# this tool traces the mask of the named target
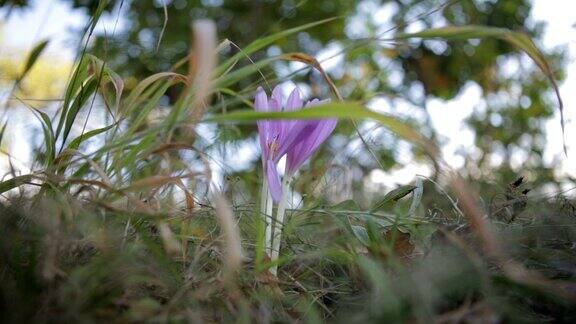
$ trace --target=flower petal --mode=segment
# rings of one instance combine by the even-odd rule
[[[256,91],[255,98],[254,106],[257,111],[260,111],[265,112],[269,110],[268,99],[266,92],[264,91],[262,87],[258,87]]]
[[[287,160],[286,169],[288,174],[294,174],[304,163],[308,159],[312,156],[324,141],[328,138],[335,128],[337,124],[337,119],[324,119],[316,122],[306,138],[294,145],[287,153]]]
[[[303,102],[301,98],[299,89],[296,87],[291,93],[288,98],[286,106],[286,110],[289,111],[299,110],[303,106]]]
[[[300,97],[300,92],[298,88],[295,88],[291,93],[288,98],[287,102],[286,107],[284,107],[283,111],[294,111],[302,108],[303,101]],[[298,120],[280,120],[281,124],[279,130],[278,128],[279,134],[279,141],[282,142],[287,138],[289,133],[291,132],[293,127]]]
[[[281,111],[284,103],[284,99],[282,91],[282,88],[278,85],[273,89],[271,97],[269,103],[271,112],[272,111]]]
[[[305,106],[306,107],[311,107],[328,103],[330,102],[330,99],[318,100],[320,99],[315,99],[308,101]]]
[[[269,154],[268,148],[266,144],[269,137],[272,129],[270,121],[266,120],[258,120],[257,123],[258,132],[260,144],[261,146],[263,159],[267,159]],[[268,100],[266,92],[261,88],[263,87],[258,87],[256,92],[254,106],[257,111],[265,112],[269,110]]]
[[[279,175],[276,168],[276,163],[271,160],[267,160],[266,171],[267,181],[268,179],[268,185],[273,201],[276,202],[280,201],[282,197],[282,189]]]
[[[293,121],[281,121],[284,123],[289,124],[289,130],[283,134],[285,135],[279,142],[279,146],[277,152],[273,158],[277,163],[280,158],[293,148],[293,146],[309,137],[314,129],[317,121],[311,120],[295,120]]]

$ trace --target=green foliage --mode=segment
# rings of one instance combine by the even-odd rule
[[[47,39],[43,41],[39,42],[31,51],[25,63],[24,68],[19,77],[17,81],[18,84],[28,73],[34,65],[41,54],[49,43]]]
[[[574,320],[574,302],[509,281],[488,262],[478,262],[479,255],[461,243],[474,240],[463,218],[434,218],[420,213],[417,218],[406,218],[411,199],[401,198],[385,212],[395,211],[388,222],[378,222],[381,214],[362,210],[351,201],[332,206],[308,206],[292,211],[285,232],[287,245],[278,282],[272,281],[257,262],[256,251],[260,218],[252,204],[234,206],[243,240],[244,265],[232,284],[221,277],[223,245],[213,209],[208,206],[197,209],[191,219],[177,211],[147,215],[127,210],[103,208],[68,194],[58,195],[55,188],[53,194],[31,201],[25,198],[0,205],[0,255],[3,275],[0,284],[0,311],[7,322],[38,321],[102,321],[111,319],[125,321],[232,321],[240,317],[251,322],[304,320],[313,317],[321,321],[388,322],[459,320],[473,321],[493,318],[503,321],[533,321],[552,320],[568,322]],[[576,238],[574,209],[552,201],[535,199],[528,202],[533,211],[508,224],[497,223],[500,235],[505,236],[515,258],[557,280],[573,280],[576,255],[570,246]],[[180,243],[176,251],[172,251],[159,228],[158,219],[166,220],[172,236]],[[458,233],[448,233],[448,228],[459,228]]]

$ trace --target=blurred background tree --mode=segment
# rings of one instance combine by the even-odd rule
[[[531,0],[463,0],[457,1],[413,0],[366,0],[362,1],[332,0],[299,1],[295,0],[172,0],[126,1],[111,1],[107,9],[112,20],[121,12],[118,30],[98,34],[90,44],[91,50],[98,56],[106,59],[113,68],[126,78],[128,88],[138,80],[157,72],[168,70],[188,53],[190,45],[190,21],[206,17],[216,21],[220,39],[228,39],[241,48],[262,36],[322,19],[336,17],[333,21],[300,33],[295,37],[283,40],[252,58],[257,60],[267,56],[296,51],[324,57],[339,51],[345,52],[339,64],[326,69],[346,99],[363,101],[379,110],[378,103],[385,103],[390,112],[404,116],[424,133],[443,142],[447,140],[438,135],[431,122],[427,104],[432,99],[450,100],[461,94],[466,87],[475,86],[481,89],[481,101],[467,121],[475,137],[475,147],[465,148],[462,154],[465,160],[462,171],[483,186],[504,186],[520,175],[525,176],[536,186],[558,180],[553,171],[556,166],[544,163],[543,154],[547,141],[543,124],[552,117],[557,106],[545,77],[527,57],[505,42],[493,39],[446,42],[442,41],[421,41],[397,42],[389,40],[398,33],[448,25],[485,25],[526,32],[538,42],[545,26],[530,19]],[[368,122],[360,127],[384,170],[420,159],[421,153],[402,150],[405,145],[384,132],[370,128]],[[379,166],[368,152],[355,150],[354,154],[338,154],[334,163],[346,164],[354,172],[365,174]],[[288,74],[302,67],[294,62],[278,62],[270,72],[270,81],[285,81]],[[549,62],[561,81],[566,58],[563,48],[547,51]],[[349,152],[359,140],[334,138],[326,151]],[[63,0],[90,15],[96,8],[100,0]],[[319,85],[323,81],[311,71],[290,76],[292,81]],[[311,86],[308,92],[321,97],[329,95],[326,87]],[[235,89],[249,89],[262,80],[247,79]],[[3,1],[4,6],[25,7],[28,1]],[[341,124],[340,133],[355,136],[353,130]],[[238,128],[244,139],[254,128]],[[327,161],[332,155],[325,154],[316,161]],[[228,55],[239,50],[231,45]],[[362,177],[353,177],[360,186]]]

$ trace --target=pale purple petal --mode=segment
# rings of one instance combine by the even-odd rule
[[[314,99],[309,101],[308,101],[305,106],[306,107],[311,107],[320,105],[325,104],[330,102],[330,99],[318,100],[320,99]]]
[[[264,159],[267,159],[269,154],[267,143],[268,132],[269,128],[269,122],[267,121],[257,121],[257,125],[260,144],[262,151],[262,155]]]
[[[270,98],[269,102],[268,100],[269,111],[274,112],[278,112],[282,110],[281,102],[280,102],[273,98]]]
[[[277,86],[273,89],[272,94],[269,103],[271,107],[270,106],[271,111],[281,111],[284,104],[284,99],[281,87]]]
[[[276,168],[276,163],[271,160],[267,160],[266,170],[266,174],[268,182],[268,186],[273,200],[278,203],[282,197],[282,189],[279,175]]]
[[[271,97],[277,100],[281,104],[285,103],[284,102],[284,97],[282,89],[283,88],[279,85],[278,85],[273,89]]]
[[[260,144],[261,145],[263,158],[267,158],[269,153],[266,143],[267,140],[270,135],[271,129],[270,121],[264,120],[257,121]],[[257,111],[266,112],[269,108],[268,103],[268,99],[266,93],[262,88],[263,87],[258,87],[256,92],[254,106]]]
[[[295,88],[291,93],[288,98],[286,105],[282,111],[293,111],[301,109],[303,104],[302,100],[300,97],[300,92],[298,88]],[[283,142],[293,130],[292,129],[297,121],[298,120],[282,120],[281,128],[279,130],[279,136],[280,142]]]
[[[303,141],[310,136],[314,129],[317,121],[311,120],[297,120],[293,121],[283,121],[283,123],[287,123],[291,125],[289,131],[285,133],[285,136],[279,144],[280,144],[277,151],[273,158],[276,162],[280,160],[281,157],[294,147],[293,146]]]
[[[292,111],[301,109],[303,105],[303,102],[301,98],[299,89],[296,87],[291,93],[288,98],[286,106],[286,110],[288,111]]]
[[[315,152],[326,139],[330,136],[337,124],[337,119],[323,119],[313,121],[312,129],[308,129],[307,134],[302,140],[296,142],[287,152],[287,172],[290,174],[294,174]],[[317,99],[312,100],[307,102],[305,106],[307,108],[323,104],[329,103],[330,99],[321,100]]]
[[[287,153],[287,173],[294,174],[304,163],[307,159],[311,157],[324,141],[328,138],[335,128],[337,123],[337,119],[322,119],[324,120],[317,121],[312,130],[303,140],[295,144]]]
[[[318,105],[320,102],[320,100],[315,98],[316,99],[313,99],[309,101],[305,104],[305,107],[308,107]]]
[[[266,92],[264,91],[262,87],[258,87],[256,91],[254,106],[257,111],[265,112],[269,110],[268,102],[268,98]]]

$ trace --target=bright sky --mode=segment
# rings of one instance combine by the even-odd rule
[[[566,9],[566,0],[534,0],[533,20],[547,22],[543,44],[544,49],[568,44],[570,57],[566,72],[567,78],[561,85],[561,93],[565,102],[566,128],[566,139],[569,146],[569,158],[565,157],[562,152],[562,141],[559,124],[559,116],[547,123],[548,143],[545,159],[548,161],[557,160],[561,161],[562,165],[558,172],[576,177],[576,145],[574,141],[576,134],[574,127],[576,119],[576,40],[575,18],[573,10]],[[70,60],[74,57],[73,50],[78,40],[71,39],[68,31],[72,28],[83,28],[87,22],[84,14],[80,10],[73,11],[68,4],[55,0],[36,0],[28,10],[14,12],[8,20],[1,22],[0,35],[0,55],[3,50],[2,43],[8,48],[28,49],[41,39],[50,38],[51,42],[48,54]],[[462,158],[455,153],[461,147],[471,147],[474,139],[472,131],[466,130],[462,121],[470,114],[480,101],[481,92],[477,86],[470,82],[456,99],[448,101],[433,99],[429,104],[432,121],[438,132],[450,139],[449,143],[443,148],[446,160],[455,167],[462,165]],[[412,164],[406,168],[392,172],[375,171],[371,177],[373,181],[381,183],[388,187],[396,183],[404,183],[412,181],[414,174],[426,173],[426,167]],[[386,23],[391,15],[383,8],[375,13],[377,20]],[[100,26],[105,26],[108,32],[113,29],[115,21],[109,17]],[[22,155],[25,160],[27,153],[16,150],[13,155]],[[339,48],[331,45],[333,49],[326,51],[322,56]],[[5,13],[0,10],[0,18]]]

